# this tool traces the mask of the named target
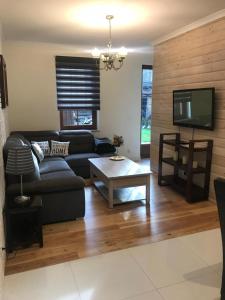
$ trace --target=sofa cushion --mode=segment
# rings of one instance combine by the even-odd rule
[[[28,139],[27,139],[21,134],[12,133],[11,132],[10,137],[17,137],[21,140],[22,140],[25,145],[31,146],[31,144]]]
[[[69,171],[65,171],[52,173],[48,174],[44,174],[41,176],[41,180],[30,182],[26,182],[23,186],[25,195],[26,193],[32,195],[35,194],[42,194],[56,192],[72,191],[80,189],[83,189],[85,185],[84,179],[78,176],[75,176],[72,170]],[[16,195],[20,192],[20,184],[12,184],[7,187],[7,195],[11,196]],[[70,200],[71,202],[71,199],[67,199],[65,195],[63,200],[65,201]]]
[[[61,171],[69,171],[70,169],[69,165],[68,165],[64,159],[60,158],[55,159],[47,158],[41,162],[39,166],[41,175],[48,173],[56,172]]]
[[[49,143],[48,141],[31,141],[32,146],[34,144],[40,145],[39,146],[43,152],[44,156],[45,157],[50,156],[50,152],[51,152],[50,148]]]
[[[50,161],[65,161],[64,158],[60,157],[52,157],[48,156],[50,157],[45,157],[44,160],[45,162]]]
[[[39,162],[43,161],[44,157],[44,154],[41,148],[37,143],[33,143],[32,146],[32,148],[33,152],[38,160],[38,162]]]
[[[94,147],[95,143],[94,142],[94,138],[92,134],[90,134],[86,133],[88,134],[78,135],[60,135],[60,140],[66,142],[70,142],[69,149],[69,154],[84,153],[89,153],[94,151]]]
[[[47,180],[51,179],[51,180],[63,178],[63,179],[67,178],[76,177],[75,173],[69,168],[69,170],[65,170],[59,171],[48,173],[41,174],[41,180]]]
[[[19,134],[21,135],[29,141],[46,141],[46,139],[49,143],[52,140],[58,140],[59,142],[59,132],[57,131],[53,131],[49,130],[51,131],[16,131],[11,133],[11,135],[14,134]]]
[[[72,169],[77,168],[75,167],[85,166],[89,166],[89,162],[88,159],[91,158],[96,158],[101,157],[98,154],[94,153],[81,153],[79,154],[73,154],[66,157],[65,158],[66,161]]]

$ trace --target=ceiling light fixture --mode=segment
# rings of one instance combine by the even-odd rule
[[[127,55],[127,51],[125,47],[121,47],[119,51],[117,52],[113,52],[112,49],[112,39],[111,20],[115,17],[112,15],[107,15],[106,18],[108,20],[109,24],[109,41],[107,45],[107,49],[103,52],[96,48],[92,50],[92,56],[99,59],[99,66],[100,70],[106,70],[106,71],[114,69],[115,70],[119,70],[123,65],[124,59],[125,59]]]

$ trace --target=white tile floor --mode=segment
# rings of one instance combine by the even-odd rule
[[[91,300],[211,300],[219,300],[220,291],[221,275],[222,249],[219,229],[208,231],[178,238],[106,254],[94,257],[87,258],[8,276],[5,279],[4,300]]]

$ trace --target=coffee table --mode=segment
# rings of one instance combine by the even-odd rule
[[[102,158],[95,158],[89,159],[90,163],[90,168],[91,182],[100,193],[108,200],[109,204],[109,208],[113,208],[114,204],[118,204],[126,202],[141,200],[146,200],[146,205],[150,204],[150,177],[151,171],[127,158],[123,160],[119,161],[114,161],[107,157]]]

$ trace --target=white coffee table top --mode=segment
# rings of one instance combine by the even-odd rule
[[[105,157],[101,158],[95,158],[89,159],[90,163],[92,164],[108,178],[113,178],[139,176],[148,175],[152,173],[150,170],[150,166],[149,165],[149,169],[144,166],[142,166],[138,164],[127,158],[126,157],[124,160],[118,161],[109,160],[111,159],[108,157]]]

